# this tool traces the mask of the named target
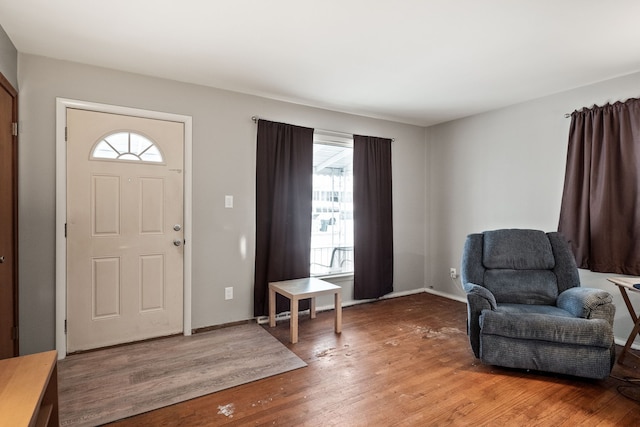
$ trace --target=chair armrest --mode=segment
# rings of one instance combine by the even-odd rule
[[[495,298],[489,290],[481,286],[471,283],[464,283],[463,287],[467,295],[468,321],[468,332],[471,346],[476,357],[480,358],[480,324],[479,319],[483,310],[495,310],[497,306]]]
[[[608,292],[599,289],[582,287],[574,287],[566,290],[561,293],[557,300],[557,306],[569,312],[574,316],[589,319],[604,319],[611,325],[613,325],[615,310],[612,297]]]
[[[464,283],[463,286],[464,289],[467,294],[467,299],[472,298],[473,300],[473,304],[483,309],[487,308],[488,309],[494,310],[497,308],[497,304],[494,295],[486,288],[482,286],[471,283]]]

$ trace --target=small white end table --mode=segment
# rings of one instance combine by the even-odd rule
[[[275,327],[276,293],[280,294],[289,299],[291,308],[290,331],[290,343],[298,343],[298,302],[302,299],[311,299],[311,304],[310,313],[312,319],[316,318],[316,297],[321,295],[330,294],[334,294],[335,316],[335,333],[341,333],[342,325],[341,287],[317,278],[303,278],[297,279],[273,282],[269,282],[269,321],[270,327]]]

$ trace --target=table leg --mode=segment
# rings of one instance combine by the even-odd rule
[[[311,298],[310,307],[310,317],[311,319],[315,319],[316,317],[316,298],[314,297]]]
[[[291,300],[290,314],[291,312],[290,321],[290,341],[294,344],[298,342],[298,312],[299,306],[297,297]]]
[[[625,356],[627,354],[638,357],[638,356],[634,354],[629,352],[631,348],[631,346],[635,339],[636,335],[640,335],[640,318],[636,323],[618,359],[618,363],[622,364]]]
[[[628,296],[626,289],[622,286],[617,286],[620,290],[622,297],[634,323],[637,323],[638,319],[638,317],[635,313],[635,311]]]
[[[269,323],[270,327],[275,327],[276,323],[275,317],[276,313],[275,314],[276,308],[276,300],[275,291],[269,287]]]
[[[342,292],[338,291],[335,294],[334,298],[335,312],[335,332],[337,333],[341,333],[342,325],[342,316],[341,297],[341,293]]]
[[[634,322],[634,327],[626,342],[624,347],[619,356],[617,362],[620,364],[622,364],[624,360],[627,353],[635,356],[635,354],[629,352],[634,341],[636,336],[640,334],[640,318],[637,316],[626,291],[622,286],[618,286],[621,292],[623,299],[632,318]]]
[[[640,334],[640,318],[636,323],[626,343],[618,358],[618,364],[622,364],[624,360],[627,353],[633,356],[636,356],[632,353],[630,353],[631,346],[635,339],[636,335]]]

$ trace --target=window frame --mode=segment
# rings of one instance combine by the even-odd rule
[[[313,139],[313,144],[325,145],[353,149],[353,135],[345,133],[315,129]],[[353,269],[350,271],[343,271],[332,273],[331,272],[327,273],[315,274],[310,271],[310,276],[318,278],[334,278],[353,277],[354,273]],[[353,166],[353,155],[352,153],[351,163]],[[351,241],[353,242],[353,229],[352,231]],[[353,199],[353,186],[351,189],[352,197]],[[312,172],[315,176],[315,166]],[[312,229],[312,241],[313,239],[313,227]],[[310,251],[313,251],[313,247],[310,247]],[[310,262],[310,268],[314,263]],[[334,246],[334,249],[341,246]],[[316,211],[312,211],[312,216]],[[312,196],[312,204],[314,200]],[[313,262],[313,256],[311,260]]]

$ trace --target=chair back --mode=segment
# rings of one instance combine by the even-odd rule
[[[554,305],[560,292],[570,287],[579,286],[579,279],[573,258],[564,239],[557,233],[547,233],[538,230],[518,229],[501,229],[468,236],[463,255],[462,278],[464,283],[469,281],[487,288],[494,296],[497,303],[533,304]]]
[[[557,278],[553,272],[555,260],[550,242],[545,233],[537,230],[496,230],[484,232],[483,257],[483,264],[485,268],[484,286],[491,291],[499,303],[538,304],[554,305],[557,298],[558,292]]]

